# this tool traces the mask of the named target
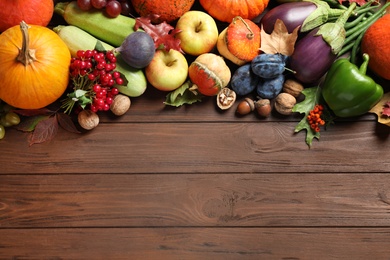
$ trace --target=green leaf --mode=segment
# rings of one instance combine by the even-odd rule
[[[316,87],[307,88],[302,91],[302,93],[305,97],[305,99],[294,106],[292,111],[304,114],[304,116],[300,122],[299,122],[295,128],[295,132],[299,132],[302,130],[306,130],[306,143],[310,148],[314,138],[318,139],[318,141],[320,137],[320,133],[318,132],[313,131],[310,127],[307,117],[310,112],[310,110],[312,110],[316,104],[319,104],[320,99],[321,95],[321,91],[320,87],[316,86]]]
[[[191,88],[193,84],[188,80],[182,86],[175,90],[167,94],[165,103],[163,104],[178,107],[185,104],[192,104],[196,102],[201,101],[202,97],[200,93],[195,90],[191,89]]]
[[[87,91],[80,89],[78,89],[74,91],[74,93],[75,97],[79,99],[80,97],[84,96],[87,92]]]
[[[103,45],[101,41],[98,40],[96,43],[95,47],[94,49],[100,52],[105,52],[106,50]]]
[[[35,116],[31,116],[24,118],[23,119],[18,125],[14,126],[17,130],[25,132],[33,132],[36,126],[40,121],[48,119],[51,116],[47,115],[33,115]]]

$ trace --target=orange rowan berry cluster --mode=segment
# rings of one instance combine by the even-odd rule
[[[318,104],[309,112],[309,114],[307,117],[307,119],[310,125],[310,127],[313,131],[318,132],[320,131],[320,126],[326,125],[325,124],[325,122],[321,117],[323,110],[324,109],[322,105]]]

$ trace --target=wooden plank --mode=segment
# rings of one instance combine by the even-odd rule
[[[61,227],[83,227],[192,226],[309,226],[390,226],[389,212],[390,208],[390,177],[386,174],[335,174],[161,174],[119,175],[7,175],[0,176],[0,228]]]
[[[61,131],[53,141],[28,147],[27,135],[9,128],[6,138],[1,142],[0,173],[5,174],[79,173],[188,173],[206,172],[219,173],[252,172],[260,173],[276,172],[389,172],[390,166],[389,160],[377,160],[385,156],[384,152],[390,148],[389,134],[390,127],[377,125],[370,122],[338,123],[322,133],[320,141],[314,140],[311,150],[305,143],[305,132],[294,134],[295,122],[266,123],[173,123],[164,123],[102,124],[92,131],[81,135]]]
[[[360,260],[373,259],[377,260],[388,259],[390,252],[390,232],[389,228],[308,228],[203,228],[169,228],[151,229],[147,228],[113,229],[90,229],[0,229],[0,255],[1,259],[135,259],[215,259],[219,260],[242,259],[319,259],[349,259]]]
[[[236,102],[231,109],[223,111],[216,106],[216,97],[204,97],[201,102],[195,103],[191,105],[186,105],[179,107],[166,106],[163,102],[167,93],[155,90],[151,86],[142,97],[131,98],[132,104],[130,110],[124,115],[120,117],[116,117],[111,113],[100,113],[101,121],[106,123],[115,122],[127,123],[142,122],[229,122],[233,123],[248,122],[276,122],[281,121],[285,122],[289,121],[293,122],[297,122],[302,119],[302,115],[298,113],[290,116],[285,116],[273,111],[269,118],[261,118],[254,112],[245,116],[240,116],[236,114],[236,108],[239,103],[245,97],[238,97]],[[368,114],[355,118],[337,119],[340,121],[370,121],[375,124],[376,117],[372,114]],[[256,101],[257,97],[249,97]],[[297,100],[302,100],[302,97]]]

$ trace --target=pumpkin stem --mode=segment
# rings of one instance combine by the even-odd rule
[[[35,54],[35,50],[30,49],[29,46],[29,35],[28,30],[29,26],[23,21],[20,23],[20,27],[22,34],[23,40],[21,49],[19,49],[19,54],[17,58],[17,60],[27,66],[32,63],[36,60]]]
[[[242,22],[248,30],[250,32],[247,35],[248,40],[249,39],[253,39],[254,38],[254,34],[253,31],[248,24],[242,17],[238,16],[237,15],[234,19],[233,17],[233,23],[235,23],[237,19],[241,20]]]

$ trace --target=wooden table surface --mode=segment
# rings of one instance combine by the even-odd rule
[[[337,121],[321,134],[320,141],[314,140],[311,149],[305,144],[305,132],[293,133],[300,116],[283,117],[275,113],[268,119],[260,119],[255,114],[239,117],[235,115],[235,108],[223,112],[218,109],[214,98],[206,98],[202,102],[177,108],[164,106],[165,94],[149,87],[144,95],[132,99],[132,107],[126,115],[118,118],[108,113],[101,113],[101,123],[95,130],[82,134],[74,134],[61,129],[53,140],[28,147],[28,134],[7,128],[6,138],[0,141],[0,259],[227,259],[390,259],[390,184],[389,127],[376,123],[375,115],[367,115],[349,120]]]
[[[376,123],[373,114],[355,120],[336,123],[323,132],[319,141],[314,140],[310,150],[304,141],[305,133],[293,134],[298,117],[283,118],[275,115],[266,120],[258,119],[255,114],[240,118],[236,116],[233,109],[223,112],[217,110],[213,97],[199,103],[178,108],[163,106],[165,94],[149,88],[143,96],[134,99],[130,110],[123,118],[101,113],[101,123],[95,130],[79,135],[61,130],[53,141],[28,147],[28,135],[9,128],[0,146],[0,259],[390,259],[390,188],[389,138],[390,128]]]

